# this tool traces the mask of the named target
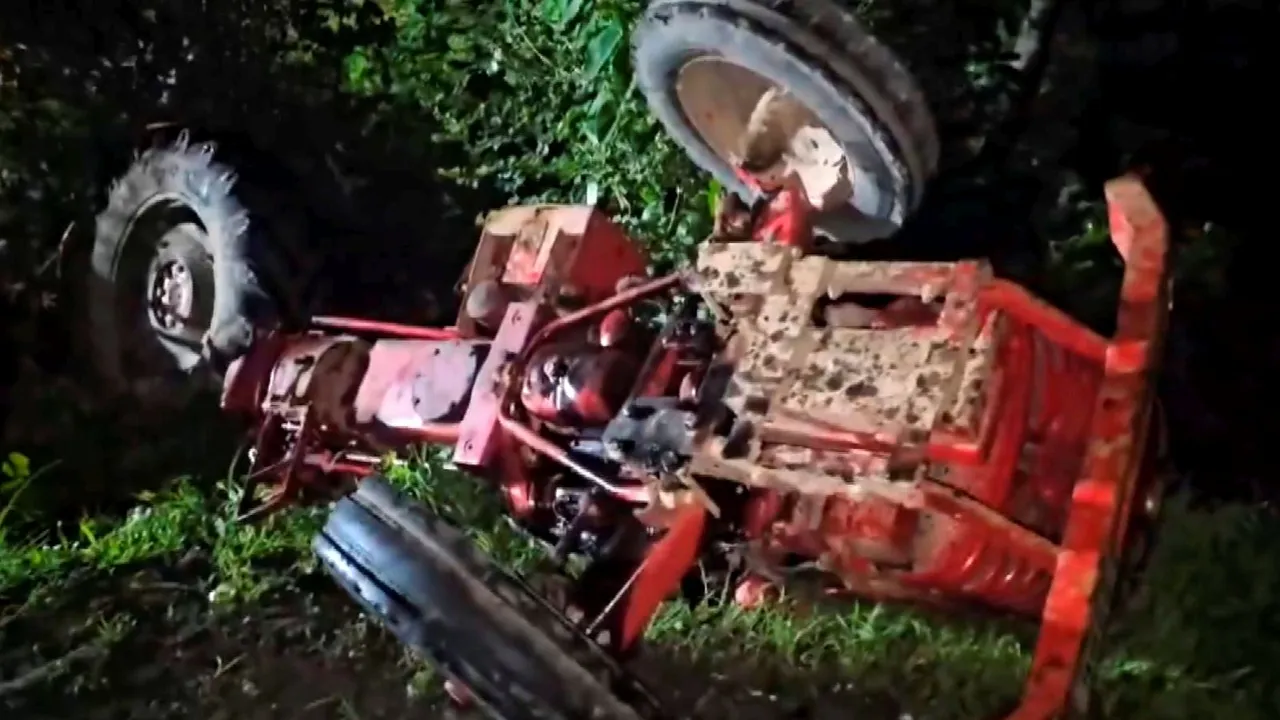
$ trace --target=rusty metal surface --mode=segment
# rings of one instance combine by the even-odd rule
[[[344,430],[352,426],[354,419],[353,409],[349,399],[355,392],[369,363],[369,343],[351,337],[333,336],[310,336],[300,340],[285,350],[278,359],[267,386],[264,407],[270,412],[284,416],[298,416],[309,409],[312,419],[319,427]]]

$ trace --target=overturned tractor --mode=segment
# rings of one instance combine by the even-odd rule
[[[511,207],[490,215],[462,283],[461,313],[446,327],[393,324],[368,318],[312,316],[301,326],[276,328],[237,313],[255,269],[250,235],[236,234],[236,252],[212,252],[195,282],[160,262],[159,297],[172,299],[152,325],[182,325],[204,307],[191,352],[226,368],[222,406],[253,426],[255,443],[242,517],[250,519],[310,498],[338,501],[314,548],[339,583],[405,642],[423,653],[485,710],[500,719],[682,717],[627,674],[625,664],[658,609],[699,565],[739,568],[736,599],[752,605],[802,581],[820,594],[958,607],[983,606],[1040,621],[1039,639],[1017,720],[1044,720],[1083,710],[1099,639],[1135,529],[1149,521],[1160,491],[1154,464],[1153,385],[1169,303],[1166,224],[1139,180],[1122,177],[1107,187],[1112,239],[1126,266],[1115,337],[1101,337],[992,271],[986,262],[873,262],[834,259],[820,251],[818,240],[852,242],[891,233],[918,201],[938,156],[932,123],[915,86],[896,61],[846,14],[821,38],[806,23],[750,4],[658,2],[637,32],[637,72],[657,114],[699,163],[736,188],[689,269],[650,278],[645,257],[619,227],[591,206]],[[452,449],[452,463],[499,491],[512,520],[547,546],[552,568],[579,557],[586,570],[560,576],[555,597],[545,597],[486,558],[447,522],[398,494],[377,472],[383,455],[424,444]],[[168,230],[169,246],[197,247],[198,215]]]

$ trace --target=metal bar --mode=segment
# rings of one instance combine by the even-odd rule
[[[499,414],[499,425],[519,441],[533,450],[558,463],[615,496],[628,502],[645,505],[649,499],[647,490],[643,485],[623,486],[612,483],[576,461],[565,451],[504,412]]]
[[[451,340],[459,337],[456,328],[435,328],[339,316],[317,316],[310,319],[311,326],[318,329],[364,333],[372,333],[405,339],[436,340]]]

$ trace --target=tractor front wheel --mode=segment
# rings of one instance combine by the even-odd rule
[[[634,34],[633,57],[637,82],[654,115],[695,163],[744,199],[753,200],[753,192],[734,172],[754,112],[770,91],[783,93],[791,107],[788,116],[793,141],[803,126],[825,130],[843,151],[853,191],[849,205],[825,211],[815,224],[818,232],[833,241],[866,242],[892,235],[919,203],[939,161],[939,142],[932,113],[914,79],[890,50],[870,35],[849,8],[833,0],[813,0],[801,3],[759,2],[752,0],[658,0],[651,4]]]
[[[492,717],[507,720],[561,719],[566,720],[645,720],[667,717],[655,699],[599,646],[582,634],[563,614],[476,549],[463,532],[397,493],[384,479],[374,477],[363,481],[355,493],[339,501],[313,546],[325,569],[369,614],[443,673],[453,689],[464,688],[467,699]]]

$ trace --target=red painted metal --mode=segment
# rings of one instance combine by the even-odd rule
[[[672,275],[637,284],[595,304],[564,315],[548,323],[534,334],[521,354],[521,360],[526,363],[530,356],[551,338],[575,327],[581,326],[595,318],[605,316],[615,310],[632,306],[645,299],[659,295],[679,286],[684,278],[679,275]]]
[[[677,592],[682,581],[698,558],[705,537],[708,515],[704,508],[689,505],[678,510],[668,525],[664,534],[652,545],[614,606],[621,617],[618,649],[624,651],[634,646],[642,637],[661,604]]]
[[[812,242],[807,201],[784,188],[757,209],[752,243],[707,253],[710,263],[737,252],[781,254],[752,256],[721,299],[711,271],[700,266],[686,274],[643,280],[643,258],[614,225],[590,207],[514,208],[492,215],[462,286],[464,294],[483,286],[483,318],[460,316],[455,329],[438,330],[326,317],[308,334],[267,337],[228,373],[223,406],[254,418],[259,427],[252,477],[272,487],[257,514],[338,486],[330,480],[370,474],[383,454],[421,443],[452,446],[454,464],[499,486],[511,514],[527,526],[548,529],[551,498],[565,487],[592,492],[588,524],[650,524],[649,545],[619,562],[631,571],[621,586],[595,589],[610,600],[592,624],[611,629],[613,650],[632,648],[658,607],[708,548],[708,533],[733,533],[758,551],[740,596],[751,604],[776,595],[762,578],[785,576],[785,564],[800,557],[828,570],[828,591],[947,606],[982,604],[1040,620],[1041,631],[1023,703],[1012,720],[1047,720],[1072,707],[1091,677],[1089,663],[1105,618],[1137,484],[1150,485],[1142,458],[1152,407],[1151,388],[1167,310],[1166,229],[1140,182],[1125,178],[1108,186],[1113,238],[1127,264],[1117,336],[1102,338],[1011,282],[992,278],[985,263],[845,263],[804,256]],[[620,461],[613,471],[576,453],[571,443],[597,435],[627,399],[667,399],[684,408],[697,407],[717,363],[735,373],[722,402],[736,413],[749,441],[736,456],[710,430],[689,428],[695,451],[683,479]],[[718,330],[710,357],[690,336],[644,330],[633,311],[643,301],[663,302],[675,291],[698,292],[712,308],[737,308],[734,323],[770,332]],[[765,305],[791,272],[811,284],[844,277],[820,326],[806,314]],[[894,373],[905,373],[897,406],[876,394]],[[790,363],[762,385],[768,366],[738,373],[739,366],[760,359]],[[828,352],[838,369],[805,366],[814,352]],[[897,298],[881,306],[862,299],[881,294]]]
[[[463,336],[492,333],[482,327],[481,319],[468,315],[473,293],[499,294],[507,304],[539,299],[548,305],[568,309],[561,301],[582,306],[595,304],[614,295],[620,282],[629,277],[646,275],[647,259],[619,227],[597,209],[586,206],[512,206],[491,214],[487,220],[471,263],[462,282],[463,309],[455,325]],[[493,307],[493,297],[485,297],[485,315],[505,316],[501,307]]]
[[[456,464],[473,472],[479,472],[490,464],[501,442],[502,434],[499,421],[503,404],[513,401],[511,388],[519,384],[520,371],[511,362],[510,358],[515,357],[527,347],[536,330],[551,312],[537,303],[531,301],[511,304],[493,342],[490,352],[481,370],[480,376],[483,380],[474,385],[460,436],[455,446],[453,459]]]
[[[338,316],[316,316],[310,319],[311,326],[316,329],[327,331],[357,333],[368,333],[393,338],[428,340],[450,340],[459,336],[455,328],[434,328]]]
[[[770,242],[807,251],[811,249],[814,243],[811,217],[813,210],[803,188],[797,183],[788,183],[777,188],[765,189],[754,176],[738,167],[735,174],[748,186],[765,193],[759,213],[751,234],[756,241]]]
[[[551,347],[536,355],[526,369],[520,392],[523,409],[537,419],[552,425],[582,428],[605,426],[621,409],[639,366],[632,354],[620,349],[576,343],[562,347]]]
[[[499,421],[501,428],[507,432],[511,438],[543,456],[553,461],[621,500],[638,504],[645,504],[648,500],[648,494],[644,486],[640,485],[627,486],[613,483],[575,460],[564,450],[512,417],[501,414]]]
[[[1105,628],[1137,489],[1147,479],[1140,477],[1154,405],[1154,373],[1167,320],[1169,280],[1167,262],[1169,235],[1167,226],[1154,201],[1138,179],[1130,177],[1113,181],[1106,186],[1111,237],[1126,264],[1115,335],[1110,348],[1143,348],[1129,362],[1106,365],[1100,378],[1078,481],[1074,485],[1054,578],[1044,605],[1039,637],[1023,702],[1009,720],[1051,720],[1068,708],[1082,714],[1086,711],[1103,632]]]

